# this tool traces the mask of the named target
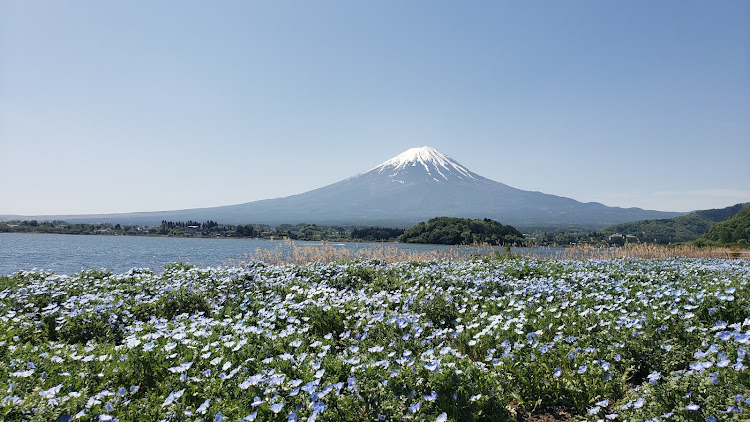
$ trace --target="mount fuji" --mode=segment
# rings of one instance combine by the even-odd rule
[[[68,221],[113,222],[132,224],[158,224],[161,220],[179,221],[192,220],[199,221],[212,220],[225,224],[268,224],[272,225],[305,223],[363,225],[382,225],[394,227],[406,227],[433,217],[444,216],[475,218],[489,218],[521,228],[575,226],[595,228],[614,224],[648,219],[671,218],[680,214],[631,208],[609,207],[599,203],[583,203],[569,198],[518,189],[486,178],[474,173],[456,161],[435,149],[426,147],[411,148],[373,168],[333,184],[292,196],[219,207],[173,211],[60,217]]]

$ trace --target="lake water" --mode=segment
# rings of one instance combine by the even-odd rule
[[[167,263],[183,262],[202,267],[213,267],[234,262],[247,261],[249,254],[255,253],[256,249],[289,251],[293,246],[320,246],[321,242],[287,242],[279,240],[251,239],[170,238],[165,237],[42,234],[0,233],[0,275],[8,275],[24,270],[51,270],[59,274],[70,274],[90,269],[110,269],[117,273],[125,272],[133,268],[148,268],[159,273]],[[346,248],[353,250],[384,246],[412,252],[449,251],[454,246],[383,243],[328,243],[337,248]],[[462,247],[456,250],[463,254],[477,253],[475,248]],[[515,253],[522,250],[513,248]]]

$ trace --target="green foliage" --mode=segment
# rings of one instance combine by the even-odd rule
[[[716,245],[734,245],[750,247],[750,204],[743,207],[738,213],[724,221],[718,223],[711,227],[699,240],[704,243]]]
[[[694,241],[706,233],[717,223],[733,216],[743,209],[743,204],[739,204],[726,208],[697,211],[670,219],[650,220],[639,221],[611,226],[600,229],[592,233],[592,237],[598,240],[609,243],[617,242],[619,235],[627,237],[627,241],[644,242],[648,243],[663,244]]]
[[[461,262],[441,261],[388,264],[375,260],[299,266],[249,265],[206,270],[179,263],[167,267],[164,273],[89,271],[69,276],[27,271],[0,279],[0,378],[7,380],[0,406],[1,420],[199,420],[290,420],[346,421],[377,420],[434,421],[444,413],[449,421],[548,420],[561,408],[570,419],[587,420],[743,420],[750,384],[746,358],[750,312],[749,266],[746,261],[695,259],[546,261],[509,256]]]
[[[439,217],[431,219],[426,223],[422,222],[408,229],[399,238],[399,242],[458,245],[482,244],[486,243],[496,245],[505,244],[522,244],[523,234],[511,226],[502,224],[496,221],[488,219],[483,220],[449,217]]]
[[[170,290],[159,296],[155,300],[148,302],[142,302],[133,303],[132,312],[136,320],[147,321],[152,317],[170,319],[180,314],[185,313],[190,314],[201,313],[208,314],[211,309],[209,301],[205,294],[200,292],[191,290],[185,287],[174,290]]]
[[[377,227],[366,227],[364,228],[357,228],[351,231],[351,235],[352,239],[367,241],[371,242],[376,241],[392,241],[396,240],[404,233],[404,229]]]
[[[433,324],[442,327],[455,326],[455,321],[458,316],[457,309],[451,298],[444,295],[435,295],[432,297],[424,299],[422,303],[418,309],[423,312],[429,321],[432,321]]]

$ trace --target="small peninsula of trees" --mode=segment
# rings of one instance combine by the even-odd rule
[[[431,219],[426,223],[422,222],[408,229],[399,237],[399,241],[405,243],[414,243],[460,245],[479,244],[486,243],[490,244],[519,245],[523,243],[523,234],[513,227],[490,219],[473,219],[450,217],[439,217]]]

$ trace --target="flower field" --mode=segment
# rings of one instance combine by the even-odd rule
[[[399,420],[412,421],[539,420],[560,411],[571,419],[628,421],[661,420],[713,421],[750,419],[750,302],[750,263],[744,260],[681,259],[539,260],[511,258],[491,260],[387,263],[375,260],[303,265],[269,265],[257,262],[239,266],[201,269],[174,263],[160,275],[141,268],[120,275],[97,270],[70,275],[28,271],[0,278],[0,402],[0,419],[8,421],[136,421]]]

